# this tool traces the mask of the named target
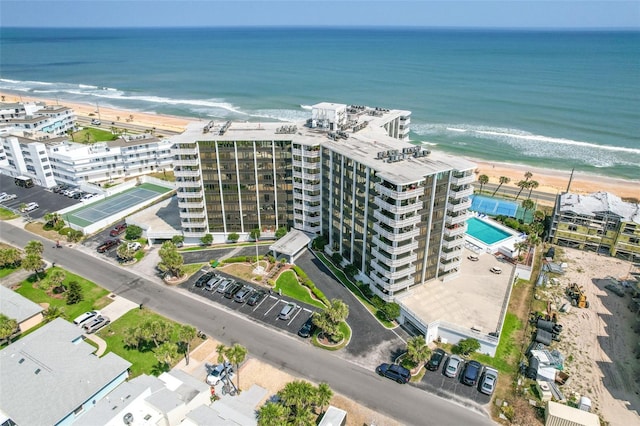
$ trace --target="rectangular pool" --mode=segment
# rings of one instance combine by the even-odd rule
[[[467,220],[468,229],[467,230],[467,234],[489,246],[512,236],[513,235],[496,227],[487,222],[474,217]]]

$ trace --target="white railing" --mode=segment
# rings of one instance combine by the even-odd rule
[[[379,183],[375,183],[375,189],[379,194],[383,194],[396,200],[406,200],[412,198],[418,197],[424,193],[424,189],[420,187],[410,190],[400,192],[395,190],[390,189]]]
[[[174,155],[197,155],[198,151],[197,146],[194,145],[194,148],[188,149],[190,148],[180,148],[172,149],[171,152]]]
[[[447,237],[453,237],[457,236],[462,235],[467,232],[467,224],[465,223],[462,225],[458,226],[455,228],[447,228],[445,227],[444,231],[444,235]]]
[[[473,174],[472,174],[460,177],[452,177],[450,182],[456,185],[461,185],[472,184],[475,180],[475,175]]]
[[[468,197],[473,194],[473,187],[469,187],[469,188],[458,190],[457,191],[452,189],[450,197],[454,199],[459,199],[463,198]]]
[[[456,249],[458,250],[453,250],[448,252],[442,251],[441,255],[441,259],[445,261],[451,260],[457,258],[459,258],[462,254],[462,249]]]
[[[184,202],[179,201],[178,203],[178,207],[181,208],[204,208],[204,201]]]
[[[446,215],[445,218],[445,223],[449,225],[454,225],[464,223],[473,215],[469,212],[465,213],[459,214],[455,216],[450,215]]]
[[[472,203],[470,199],[466,199],[458,203],[447,203],[447,210],[451,212],[458,212],[464,210],[468,210],[471,206]]]
[[[419,229],[416,228],[409,231],[404,231],[406,232],[399,231],[396,233],[385,230],[376,223],[373,225],[373,230],[380,235],[392,241],[403,241],[415,237],[419,235]]]
[[[186,170],[174,169],[174,173],[175,177],[200,177],[201,174],[199,170]]]
[[[199,160],[197,159],[175,159],[174,162],[174,166],[199,166],[200,164]]]
[[[180,217],[183,218],[199,218],[203,220],[205,219],[205,213],[204,211],[199,213],[189,212],[180,212]]]
[[[465,240],[464,238],[455,238],[457,239],[449,240],[443,240],[442,242],[442,246],[443,248],[452,249],[456,247],[462,246],[464,244]]]
[[[418,202],[402,206],[390,203],[384,200],[380,197],[376,195],[375,200],[376,204],[381,208],[395,214],[402,214],[411,212],[415,212],[423,207],[423,202]]]
[[[180,189],[177,193],[178,196],[184,198],[198,198],[202,199],[203,197],[203,192],[201,191],[190,192],[186,191],[180,191]]]
[[[449,262],[447,263],[440,262],[440,269],[446,272],[460,267],[461,263],[460,259]]]
[[[199,181],[176,181],[176,185],[179,187],[201,187],[201,182]]]

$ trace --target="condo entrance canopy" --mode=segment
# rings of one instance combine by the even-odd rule
[[[274,254],[275,258],[285,257],[288,263],[294,263],[295,259],[301,254],[310,242],[311,240],[306,234],[298,230],[292,229],[283,237],[270,246],[269,248]]]

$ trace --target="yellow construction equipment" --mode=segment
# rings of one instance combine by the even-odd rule
[[[577,285],[576,283],[572,283],[566,290],[566,294],[571,301],[571,304],[580,308],[589,308],[589,303],[582,287]]]

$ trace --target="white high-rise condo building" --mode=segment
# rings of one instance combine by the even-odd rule
[[[279,227],[294,228],[325,239],[327,253],[340,253],[345,264],[354,264],[360,272],[359,279],[368,282],[373,291],[388,301],[411,287],[436,278],[448,279],[456,275],[460,267],[464,237],[473,188],[475,164],[460,158],[432,152],[409,142],[410,112],[345,104],[321,103],[313,106],[311,118],[301,123],[264,123],[228,122],[192,123],[183,134],[174,137],[174,167],[182,227],[187,241],[195,241],[210,232],[216,241],[223,242],[233,232],[246,239],[253,229],[259,228],[262,236],[272,236]]]

